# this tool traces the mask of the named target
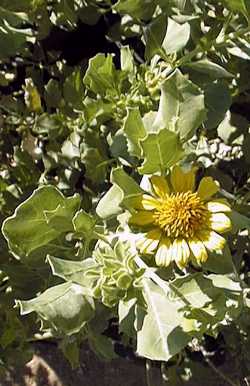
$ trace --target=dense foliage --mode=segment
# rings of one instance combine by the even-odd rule
[[[148,360],[167,362],[168,372],[163,368],[172,385],[190,378],[196,369],[191,360],[195,350],[205,357],[207,340],[212,339],[218,349],[230,350],[237,364],[241,382],[250,374],[249,357],[249,302],[250,158],[249,104],[250,98],[250,3],[246,0],[117,0],[0,0],[0,156],[0,196],[2,231],[1,237],[0,284],[0,358],[2,368],[29,360],[31,353],[31,342],[37,339],[55,339],[73,366],[78,366],[78,349],[85,339],[96,353],[107,360],[116,357],[116,340]],[[170,216],[172,209],[186,211],[189,204],[193,209],[196,223],[185,234],[171,225],[175,219]],[[205,224],[223,235],[223,241],[217,243],[199,230]],[[176,226],[181,229],[183,218],[188,221],[185,213]],[[153,223],[153,234],[147,226]]]

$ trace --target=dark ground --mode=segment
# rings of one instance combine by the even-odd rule
[[[142,360],[137,361],[127,360],[123,358],[116,359],[111,362],[105,362],[101,361],[85,346],[81,352],[81,365],[78,369],[72,370],[68,362],[66,361],[61,352],[55,345],[44,343],[40,343],[35,346],[36,353],[31,361],[21,368],[13,370],[4,376],[0,376],[0,386],[147,386],[145,366]],[[200,363],[196,363],[196,373],[191,382],[180,382],[177,386],[224,386],[229,385],[208,366]],[[174,386],[169,382],[164,382],[161,377],[159,368],[154,365],[150,372],[150,386]],[[237,371],[231,362],[219,367],[226,375],[230,374],[230,379],[237,379]]]

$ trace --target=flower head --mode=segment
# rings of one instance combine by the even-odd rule
[[[218,251],[223,249],[225,244],[225,239],[219,234],[229,231],[231,227],[231,222],[226,213],[232,211],[226,201],[222,199],[211,199],[219,190],[218,184],[210,177],[204,177],[199,184],[197,191],[195,191],[195,179],[196,169],[192,167],[191,171],[184,173],[181,168],[177,166],[173,170],[170,176],[170,185],[164,177],[158,176],[153,176],[150,178],[151,190],[150,194],[142,194],[134,203],[134,208],[137,211],[131,215],[130,224],[144,229],[144,234],[138,243],[138,247],[141,252],[147,254],[155,253],[155,261],[158,266],[168,266],[173,260],[181,268],[185,267],[190,259],[194,259],[199,265],[208,259],[208,251]]]

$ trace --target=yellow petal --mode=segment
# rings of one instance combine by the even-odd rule
[[[211,230],[207,230],[209,231],[204,231],[199,234],[199,238],[203,243],[208,250],[214,251],[218,251],[223,249],[225,245],[226,241],[224,238],[215,232]]]
[[[219,199],[215,200],[207,202],[207,209],[211,212],[215,213],[220,212],[231,212],[231,209],[229,205],[226,200],[222,199]]]
[[[201,241],[197,239],[194,239],[189,241],[189,246],[198,264],[204,263],[207,259],[208,257],[206,249],[204,245]]]
[[[175,192],[182,192],[193,191],[195,187],[195,178],[197,169],[198,168],[194,167],[188,172],[183,172],[181,168],[179,166],[175,166],[172,171],[171,176],[171,183]]]
[[[171,263],[172,257],[172,244],[169,238],[164,237],[161,241],[157,250],[155,257],[156,265],[158,266],[162,266],[166,267]]]
[[[145,194],[144,194],[142,198],[141,203],[144,209],[147,210],[153,210],[160,206],[160,204],[159,200],[156,199],[149,195]]]
[[[129,220],[129,223],[132,225],[145,226],[153,223],[154,219],[153,217],[153,213],[149,211],[139,211],[136,213],[132,214],[132,215]]]
[[[176,254],[175,259],[176,263],[181,269],[185,267],[186,266],[190,256],[190,250],[187,243],[184,239],[180,240],[175,239],[177,240],[174,241],[174,245],[176,249]]]
[[[212,177],[203,177],[199,185],[198,190],[197,192],[200,197],[202,200],[206,200],[208,199],[216,193],[217,193],[219,189],[219,185],[218,182],[215,182]]]
[[[150,231],[143,237],[137,242],[137,247],[140,251],[142,253],[149,254],[153,252],[157,247],[159,243],[161,236],[161,231],[158,229],[154,229]]]
[[[164,197],[170,193],[169,188],[167,182],[165,178],[161,176],[155,176],[157,175],[153,176],[150,179],[153,189],[155,193],[158,197]]]
[[[210,226],[213,230],[221,233],[226,232],[230,230],[232,226],[231,225],[231,220],[223,213],[213,213],[211,217],[210,218]]]

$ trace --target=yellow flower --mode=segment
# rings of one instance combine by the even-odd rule
[[[172,171],[169,184],[165,178],[160,176],[153,176],[150,178],[151,188],[151,194],[142,194],[138,199],[134,201],[134,208],[137,211],[131,215],[130,224],[144,229],[145,232],[138,243],[138,247],[141,253],[150,254],[154,253],[157,266],[168,266],[173,260],[181,268],[185,267],[190,259],[195,260],[199,265],[206,261],[208,257],[208,251],[219,251],[223,249],[226,241],[220,234],[229,231],[231,227],[231,222],[226,214],[232,210],[224,199],[211,199],[219,190],[218,184],[210,177],[204,177],[199,184],[197,191],[195,191],[195,179],[196,169],[192,167],[191,171],[184,173],[181,168],[177,166]]]

